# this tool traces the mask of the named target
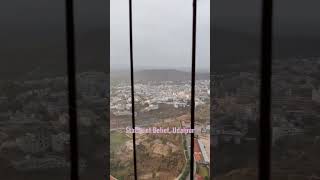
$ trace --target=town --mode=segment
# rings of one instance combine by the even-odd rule
[[[242,70],[238,71],[216,74],[212,73],[211,78],[197,79],[196,84],[195,102],[194,157],[190,157],[190,133],[178,133],[137,134],[136,139],[137,157],[139,178],[144,179],[159,179],[164,178],[185,180],[190,176],[189,158],[195,158],[194,175],[198,179],[209,179],[213,176],[219,180],[229,176],[242,176],[247,172],[250,176],[256,172],[259,111],[259,72],[252,70]],[[39,171],[43,172],[54,171],[53,179],[64,176],[70,167],[69,152],[70,141],[69,128],[67,78],[62,76],[44,78],[6,81],[0,81],[1,92],[0,97],[0,164],[11,177],[32,176],[32,172]],[[302,177],[316,176],[320,166],[315,153],[320,146],[319,121],[320,101],[319,58],[297,59],[274,60],[272,82],[272,147],[275,176],[282,177],[292,175]],[[77,94],[80,147],[80,173],[84,175],[97,174],[97,167],[102,167],[107,162],[105,140],[107,136],[106,122],[110,120],[110,151],[111,175],[116,179],[132,179],[133,175],[132,133],[125,133],[127,127],[132,127],[131,112],[131,89],[129,80],[111,80],[110,97],[105,79],[109,77],[104,72],[85,72],[77,74]],[[153,127],[190,129],[190,80],[154,80],[143,81],[138,79],[135,83],[135,107],[136,127],[144,128]],[[210,167],[214,168],[215,175],[210,174]],[[297,173],[296,169],[306,169]],[[286,170],[289,165],[291,170]],[[209,157],[214,154],[213,159]]]
[[[1,168],[7,172],[8,177],[16,179],[31,177],[34,172],[42,172],[43,178],[50,179],[64,179],[70,171],[70,143],[68,105],[67,78],[62,76],[60,77],[49,77],[44,79],[5,81],[0,82],[1,89],[0,100],[0,162]],[[99,72],[85,72],[77,75],[78,87],[78,94],[77,99],[78,105],[79,137],[81,141],[79,148],[79,168],[81,174],[90,177],[95,177],[103,175],[103,169],[106,161],[105,157],[106,121],[108,114],[106,114],[107,104],[108,101],[105,80],[107,77],[105,73]],[[99,168],[89,168],[101,164],[100,173],[98,173]],[[46,173],[52,174],[49,178]]]

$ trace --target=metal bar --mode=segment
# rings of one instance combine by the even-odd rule
[[[71,175],[71,180],[79,180],[78,165],[78,133],[77,120],[76,89],[75,54],[75,38],[74,23],[73,0],[65,0],[66,30],[66,41],[67,55],[68,77],[68,90],[69,94],[68,98],[69,104],[69,121],[70,141],[70,145]]]
[[[271,110],[271,86],[272,64],[272,32],[273,4],[273,0],[262,0],[262,9],[261,42],[261,61],[260,65],[261,67],[260,71],[261,75],[260,94],[260,121],[259,126],[260,130],[259,139],[259,167],[258,180],[270,180],[271,167],[271,150],[272,132],[272,128],[270,116]]]
[[[193,0],[193,16],[192,35],[192,71],[191,76],[192,74],[191,81],[191,129],[194,129],[195,113],[195,75],[196,55],[196,39],[197,15],[197,0]],[[191,148],[190,167],[190,180],[192,180],[194,179],[193,175],[194,167],[194,135],[192,132],[191,137]]]
[[[129,0],[129,17],[130,41],[130,63],[131,81],[131,94],[132,112],[132,128],[135,129],[135,110],[134,85],[134,76],[133,51],[133,37],[132,18],[132,0]],[[136,153],[136,142],[135,133],[133,133],[133,148],[134,166],[134,176],[135,180],[137,180],[137,172]]]

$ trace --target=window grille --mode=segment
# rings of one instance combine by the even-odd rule
[[[271,170],[270,171],[271,161],[271,146],[272,134],[270,114],[271,108],[271,80],[272,58],[272,24],[273,0],[262,0],[261,33],[261,49],[260,76],[261,80],[260,85],[260,111],[259,134],[259,149],[258,176],[258,180],[270,180],[270,176]]]
[[[271,122],[270,118],[271,104],[271,79],[272,57],[272,12],[273,4],[272,0],[262,0],[261,33],[261,67],[260,71],[261,75],[260,92],[260,103],[259,144],[259,163],[258,167],[259,171],[258,176],[258,180],[268,180],[270,179],[271,137]],[[66,15],[66,43],[67,53],[68,75],[69,107],[70,148],[71,164],[71,180],[78,180],[79,178],[78,168],[79,164],[78,157],[78,137],[77,120],[76,89],[75,60],[75,40],[73,7],[73,0],[65,0]],[[197,0],[193,0],[192,51],[191,101],[191,128],[194,128],[195,86],[196,45],[196,28]],[[133,57],[132,22],[132,0],[129,0],[129,17],[130,39],[130,62],[131,80],[132,112],[132,127],[135,128],[134,97],[134,80]],[[134,177],[137,180],[136,155],[135,142],[135,135],[133,132],[134,162]],[[193,180],[193,167],[194,159],[190,157],[190,179]],[[194,138],[194,134],[191,134],[191,154],[193,157],[194,151]],[[211,164],[210,168],[212,173],[213,166]]]
[[[79,164],[78,145],[78,139],[77,116],[76,91],[75,56],[75,40],[74,23],[73,0],[65,0],[65,14],[66,20],[65,18],[66,26],[66,40],[67,58],[68,80],[68,89],[69,95],[68,94],[69,109],[69,120],[70,142],[70,154],[71,160],[70,164],[71,168],[71,180],[78,180],[79,178],[78,168]]]

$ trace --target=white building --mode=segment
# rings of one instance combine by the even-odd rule
[[[187,104],[185,103],[179,102],[175,102],[174,105],[175,108],[181,108],[182,107],[183,108],[187,106]]]
[[[210,162],[210,160],[205,149],[205,145],[200,141],[198,141],[200,146],[201,151],[204,161],[204,162],[209,164]]]

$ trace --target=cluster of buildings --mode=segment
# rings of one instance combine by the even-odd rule
[[[302,135],[306,132],[302,129],[298,128],[281,127],[273,127],[272,132],[273,136],[272,134],[272,140],[273,144],[282,137],[294,136],[298,135]]]
[[[67,159],[66,157],[56,156],[52,156],[48,155],[48,156],[41,158],[30,156],[26,156],[23,160],[17,161],[12,161],[11,163],[13,167],[20,171],[26,171],[39,170],[58,169],[62,169],[62,170],[70,167],[70,163]],[[80,172],[84,172],[83,171],[87,166],[86,161],[80,158],[79,163],[79,168]]]
[[[271,116],[272,120],[273,145],[277,146],[276,142],[285,141],[289,138],[305,139],[305,141],[311,141],[306,138],[315,138],[309,134],[315,134],[314,129],[320,127],[319,119],[320,105],[320,82],[318,77],[319,73],[318,69],[319,65],[313,63],[316,61],[297,59],[299,60],[275,61],[274,63],[272,81],[272,112]],[[248,147],[255,143],[258,136],[258,132],[256,127],[259,120],[259,78],[258,73],[248,72],[242,73],[233,73],[221,75],[215,79],[212,88],[213,98],[211,99],[213,119],[210,121],[214,123],[215,128],[211,129],[212,139],[213,145],[218,148],[220,144],[232,144],[236,145],[243,144]],[[244,154],[237,152],[238,157]],[[201,131],[206,132],[205,127]],[[255,141],[252,143],[246,143],[251,141]],[[294,66],[289,64],[295,64]]]
[[[189,81],[182,82],[164,81],[160,81],[154,82],[151,81],[143,83],[141,82],[135,84],[135,103],[141,106],[140,112],[146,112],[159,109],[159,104],[164,104],[171,105],[175,108],[184,108],[190,106],[191,90],[191,86]],[[127,83],[121,82],[111,87],[110,109],[112,113],[117,116],[126,115],[131,115],[131,86]],[[203,104],[209,100],[210,96],[210,89],[209,91],[210,81],[208,80],[200,80],[196,82],[196,97],[195,101],[196,106]]]
[[[68,145],[70,140],[70,135],[64,132],[61,132],[57,134],[52,134],[47,131],[49,130],[40,130],[34,133],[28,133],[25,135],[16,139],[16,143],[17,145],[23,152],[28,153],[33,153],[31,154],[47,151],[50,147],[53,151],[58,152],[63,152],[65,149],[66,145]]]
[[[213,146],[217,146],[221,143],[226,143],[241,144],[241,140],[245,135],[246,132],[242,132],[238,130],[226,130],[217,128],[213,128],[211,133],[213,136],[213,141],[212,139],[213,145]]]
[[[69,120],[68,109],[68,86],[66,77],[51,77],[42,79],[1,82],[0,86],[6,87],[6,90],[1,92],[0,97],[0,152],[10,154],[0,158],[7,158],[15,169],[20,170],[29,170],[55,168],[62,168],[70,166],[68,160],[66,160],[65,155],[68,150],[70,138],[68,131],[68,124]],[[108,99],[106,99],[108,93],[107,88],[106,74],[98,72],[86,72],[77,74],[77,95],[79,128],[82,128],[79,136],[90,133],[99,136],[104,136],[99,133],[92,133],[92,125],[97,125],[99,119],[105,119]],[[81,154],[82,157],[94,157],[93,155]],[[87,142],[84,139],[82,143],[90,144],[92,142]],[[80,161],[87,162],[90,159],[84,159]],[[26,157],[23,159],[15,158],[17,157]]]
[[[65,158],[58,156],[51,156],[43,158],[32,157],[30,156],[26,156],[25,159],[18,161],[13,161],[12,164],[15,169],[22,171],[29,171],[38,169],[42,169],[61,168],[67,168],[71,165],[70,164]]]

